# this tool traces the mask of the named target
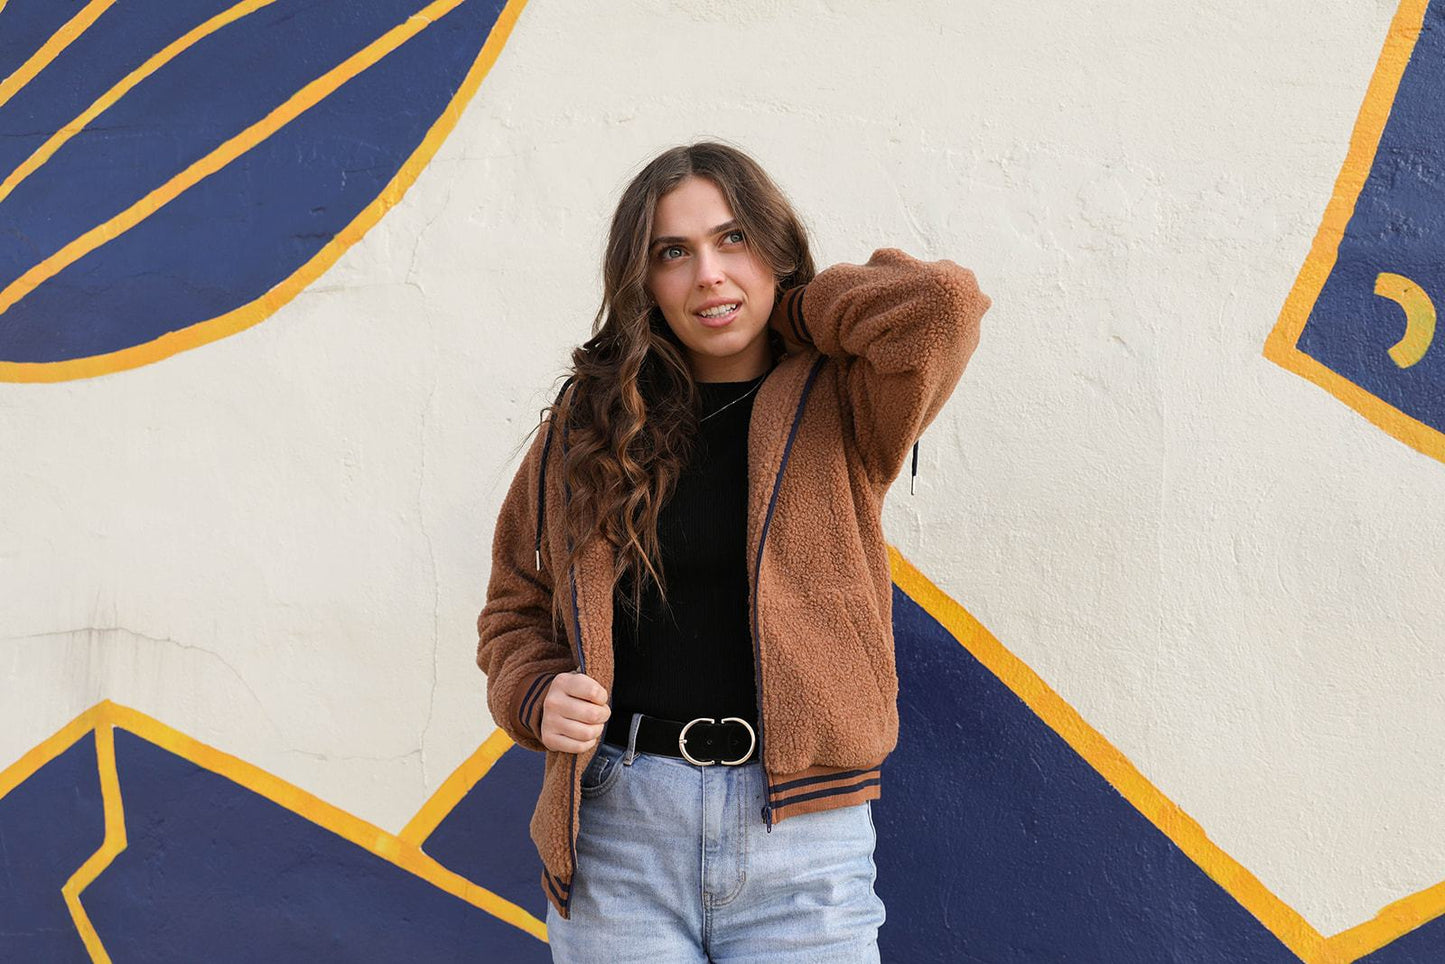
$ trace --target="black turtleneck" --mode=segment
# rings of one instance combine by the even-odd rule
[[[645,581],[638,621],[632,617],[630,580],[621,580],[614,596],[613,641],[614,656],[613,717],[641,713],[684,722],[699,717],[741,717],[757,728],[754,660],[747,603],[748,581],[746,541],[748,428],[758,379],[738,382],[699,382],[702,420],[691,460],[684,468],[673,493],[658,514],[658,539],[669,606],[663,603],[651,578]]]

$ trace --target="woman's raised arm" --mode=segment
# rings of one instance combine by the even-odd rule
[[[981,318],[992,302],[979,288],[972,271],[949,260],[921,261],[895,248],[880,248],[863,265],[840,263],[820,271],[810,282],[783,291],[768,322],[792,342],[812,345],[821,353],[839,360],[848,399],[853,439],[870,479],[881,488],[890,484],[902,468],[908,451],[951,394],[978,342]]]

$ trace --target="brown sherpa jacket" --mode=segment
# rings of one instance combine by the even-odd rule
[[[990,305],[971,272],[949,260],[923,262],[893,248],[882,248],[863,265],[839,263],[781,294],[768,323],[803,349],[786,353],[757,389],[748,435],[748,602],[759,696],[759,748],[768,790],[759,818],[770,828],[790,816],[863,802],[880,796],[880,767],[898,741],[897,677],[893,650],[891,576],[880,516],[884,497],[915,441],[949,397],[978,341],[981,317]],[[540,742],[542,695],[555,674],[583,671],[612,693],[612,550],[600,537],[591,539],[566,577],[570,605],[564,639],[554,632],[550,607],[555,568],[566,547],[561,451],[548,424],[534,441],[505,497],[495,531],[487,599],[478,619],[478,665],[486,675],[488,706],[497,724],[521,747],[546,753],[544,777],[529,829],[544,866],[542,888],[561,916],[568,919],[580,808],[579,779],[596,749],[578,754],[549,750]]]

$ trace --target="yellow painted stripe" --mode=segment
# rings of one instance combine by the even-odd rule
[[[198,42],[229,24],[277,0],[244,0],[197,26],[153,55],[106,91],[87,108],[53,134],[0,183],[0,202],[4,201],[20,183],[37,170],[67,142],[82,130],[96,117],[115,104],[129,91]]]
[[[0,381],[38,383],[87,378],[138,367],[237,333],[268,318],[318,278],[399,201],[443,143],[501,51],[527,0],[509,0],[459,89],[415,151],[376,199],[297,271],[256,300],[214,318],[166,334],[144,344],[104,354],[60,362],[38,363],[0,362]],[[266,137],[461,2],[457,0],[437,0],[299,92],[264,119],[242,132],[113,218],[86,233],[25,273],[0,294],[0,313],[46,278],[140,220]]]
[[[516,744],[499,728],[458,767],[423,805],[398,835],[399,839],[420,847],[426,839],[457,805],[486,774],[503,753]]]
[[[1385,906],[1373,919],[1339,933],[1329,939],[1329,946],[1338,953],[1331,961],[1353,962],[1378,950],[1400,937],[1445,914],[1445,881]]]
[[[1307,964],[1350,964],[1445,913],[1445,881],[1390,904],[1371,920],[1327,939],[1206,836],[1201,827],[1147,780],[1127,758],[960,606],[889,545],[893,580],[1144,816]],[[408,871],[545,941],[545,922],[441,866],[420,850],[420,844],[513,743],[499,729],[450,775],[400,834],[393,836],[334,807],[260,769],[175,731],[138,711],[104,701],[86,711],[0,773],[1,798],[91,730],[109,733],[111,721],[202,767],[232,780]],[[101,765],[107,836],[102,848],[72,877],[66,899],[79,929],[85,913],[78,903],[79,892],[124,845],[124,830],[112,745],[108,738]]]
[[[91,0],[12,73],[0,82],[0,106],[4,105],[20,90],[43,71],[55,58],[84,33],[113,4],[115,0]]]
[[[1011,653],[959,604],[946,595],[890,545],[891,570],[896,584],[954,637],[1156,827],[1259,920],[1292,951],[1309,963],[1323,962],[1323,938],[1306,920],[1276,897],[1247,870],[1207,838],[1201,827],[1148,781],[1122,753],[1088,723],[1020,659]]]
[[[966,610],[936,586],[890,545],[888,549],[894,581],[906,594],[940,624],[1144,816],[1306,964],[1351,964],[1445,913],[1445,881],[1387,905],[1373,919],[1326,938],[1293,909],[1266,888],[1255,876],[1209,839],[1200,826],[1142,775],[1133,764],[1015,655],[1010,652]]]
[[[90,730],[106,743],[101,766],[103,794],[114,791],[105,797],[106,833],[105,843],[65,884],[65,899],[84,937],[89,924],[78,898],[85,888],[125,846],[121,800],[115,772],[111,726],[121,727],[186,760],[250,790],[413,875],[544,942],[546,938],[546,924],[516,904],[442,866],[413,843],[354,816],[253,765],[173,729],[139,711],[107,700],[98,703],[0,774],[0,798]],[[103,960],[104,951],[92,930],[86,944],[95,960]]]
[[[0,799],[5,796],[94,728],[97,719],[102,718],[104,704],[98,704],[80,714],[55,733],[37,745],[0,772]]]
[[[75,262],[144,221],[149,216],[259,144],[430,25],[464,0],[436,0],[299,90],[271,112],[117,214],[89,230],[25,272],[0,291],[0,313],[5,312],[28,293]]]
[[[1298,338],[1338,257],[1339,245],[1371,168],[1402,77],[1421,30],[1429,0],[1402,0],[1395,14],[1352,133],[1348,152],[1313,244],[1278,319],[1263,348],[1263,357],[1317,384],[1383,430],[1426,455],[1445,461],[1445,434],[1395,408],[1297,349]]]
[[[62,894],[78,932],[92,960],[98,964],[110,964],[111,960],[102,943],[80,900],[81,893],[127,846],[123,807],[114,752],[113,728],[106,722],[98,722],[93,732],[96,744],[105,829],[102,845],[62,886]]]

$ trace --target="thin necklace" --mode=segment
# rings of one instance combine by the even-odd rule
[[[768,373],[765,373],[759,377],[752,387],[747,392],[735,399],[725,404],[713,412],[699,419],[699,424],[720,413],[732,405],[736,404],[754,393],[758,389]]]

